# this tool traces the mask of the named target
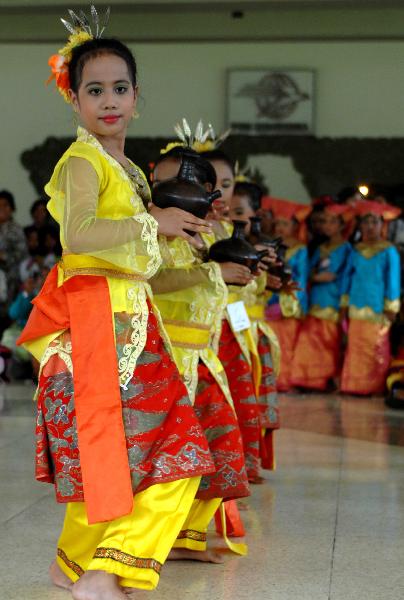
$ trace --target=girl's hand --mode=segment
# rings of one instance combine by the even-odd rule
[[[210,225],[207,221],[200,219],[181,209],[173,207],[162,209],[159,208],[152,203],[149,203],[149,213],[155,218],[158,223],[158,233],[170,237],[181,237],[188,241],[193,246],[199,249],[203,247],[203,243],[190,235],[184,230],[192,231],[198,233],[204,233],[211,234],[212,230]]]
[[[249,283],[253,278],[253,277],[248,267],[236,263],[230,262],[226,262],[224,263],[220,263],[219,265],[221,269],[223,279],[226,283],[230,284],[234,284],[245,285]]]
[[[268,287],[273,290],[280,290],[282,287],[282,282],[280,278],[276,276],[272,275],[268,273],[267,276],[267,287]]]
[[[264,263],[269,264],[273,264],[277,263],[277,256],[276,251],[272,247],[261,244],[257,244],[254,246],[256,250],[260,251],[265,250],[267,251],[267,256],[265,256],[262,260]]]

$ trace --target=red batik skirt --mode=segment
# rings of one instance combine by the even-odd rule
[[[260,412],[260,422],[262,430],[260,449],[261,465],[264,469],[273,470],[275,466],[274,435],[274,431],[280,427],[278,394],[276,387],[276,378],[273,366],[270,341],[266,335],[258,329],[258,352],[260,357],[262,369],[261,383],[259,388],[258,401]]]
[[[150,308],[145,348],[139,357],[131,379],[125,388],[120,388],[127,451],[133,492],[139,492],[153,485],[214,472],[214,466],[206,438],[196,416],[176,367],[163,343],[155,316]],[[39,481],[55,483],[57,502],[84,501],[75,412],[73,377],[60,354],[55,353],[46,363],[40,376],[37,407],[36,442],[36,477]],[[114,313],[117,353],[119,359],[131,333],[131,315],[124,313]],[[62,341],[65,346],[69,341],[69,332],[63,334]],[[94,460],[102,464],[103,456],[94,456]]]
[[[203,475],[197,497],[203,499],[217,498],[232,499],[248,496],[250,494],[243,449],[243,444],[239,426],[235,412],[228,402],[219,385],[205,364],[200,362],[198,368],[198,383],[194,407],[195,412],[201,424],[209,444],[209,448],[216,467],[216,473],[204,476]]]
[[[223,365],[226,373],[238,420],[242,438],[248,479],[252,480],[259,476],[261,432],[261,411],[256,397],[251,369],[232,331],[228,322],[224,319],[220,339],[218,356]]]

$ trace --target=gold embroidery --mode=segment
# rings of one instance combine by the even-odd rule
[[[400,309],[401,304],[400,299],[393,300],[385,299],[384,302],[384,310],[392,312],[397,313],[401,310]]]
[[[128,299],[133,302],[133,312],[131,322],[132,331],[131,335],[130,342],[124,345],[122,352],[122,356],[119,361],[118,368],[120,379],[120,385],[125,389],[133,374],[137,360],[144,348],[146,342],[147,336],[148,309],[145,285],[136,287],[129,288],[127,292]]]
[[[357,308],[356,306],[352,305],[349,308],[349,315],[350,319],[363,320],[379,324],[390,327],[391,323],[387,317],[382,313],[375,313],[372,308],[368,307]]]
[[[146,278],[140,275],[134,273],[132,274],[122,272],[122,271],[110,269],[105,269],[93,267],[84,267],[82,268],[68,269],[64,269],[64,275],[67,277],[72,277],[76,275],[88,275],[99,276],[112,277],[118,279],[122,279],[132,281],[146,281]]]
[[[319,248],[320,256],[321,258],[325,258],[329,257],[332,252],[347,242],[343,241],[340,241],[329,245],[327,243],[321,244]]]
[[[98,547],[94,554],[94,558],[101,559],[110,559],[130,567],[145,569],[151,569],[160,575],[163,564],[152,558],[144,558],[136,557],[114,548]]]
[[[84,570],[78,564],[73,561],[70,560],[65,553],[61,548],[57,548],[57,554],[61,559],[74,573],[80,577],[84,574]]]
[[[66,342],[66,344],[63,344],[64,332],[60,336],[51,342],[45,351],[42,357],[40,367],[38,378],[39,379],[42,373],[43,369],[52,356],[57,355],[64,361],[69,372],[73,375],[73,364],[71,355],[72,353],[72,346],[71,341]],[[38,387],[34,397],[34,401],[36,401],[38,396],[39,388]]]
[[[177,539],[188,539],[201,542],[206,542],[207,538],[207,536],[205,532],[201,532],[194,530],[186,529],[188,530],[182,530],[177,537]]]
[[[339,312],[335,308],[331,307],[321,307],[318,305],[314,305],[309,309],[309,314],[317,318],[322,320],[326,320],[338,323],[339,319]]]
[[[360,242],[354,246],[355,250],[359,252],[363,256],[368,259],[372,258],[379,253],[392,246],[392,243],[382,240],[374,244],[369,244],[364,242]]]

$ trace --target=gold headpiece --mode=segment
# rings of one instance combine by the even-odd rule
[[[180,141],[177,141],[168,143],[166,147],[161,150],[159,154],[165,154],[175,147],[188,147],[199,153],[213,150],[219,147],[228,136],[230,133],[230,128],[226,131],[218,137],[217,137],[211,124],[209,124],[207,129],[203,132],[203,124],[202,120],[199,120],[193,134],[186,119],[182,118],[182,124],[178,123],[173,127]]]
[[[71,22],[61,18],[62,23],[70,33],[67,44],[54,55],[50,57],[48,63],[51,68],[52,73],[47,82],[50,83],[54,78],[58,90],[67,102],[70,102],[68,92],[70,85],[68,69],[68,65],[72,56],[72,50],[78,46],[89,40],[100,38],[105,30],[109,20],[110,14],[110,9],[108,6],[101,24],[98,12],[93,4],[90,8],[92,24],[89,19],[81,9],[78,14],[70,9],[68,11],[71,18]]]
[[[245,168],[242,172],[239,163],[238,159],[235,164],[235,182],[238,183],[246,183],[257,184],[254,180],[254,178],[250,168],[249,167]]]

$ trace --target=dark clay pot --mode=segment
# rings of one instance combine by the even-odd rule
[[[267,255],[267,250],[258,251],[245,239],[245,221],[233,220],[234,229],[232,237],[217,242],[212,245],[209,251],[209,259],[219,263],[228,262],[233,262],[247,266],[253,272],[257,271],[258,262]]]
[[[269,267],[267,272],[281,279],[282,284],[285,284],[291,281],[292,277],[292,272],[289,266],[287,265],[285,256],[287,248],[282,242],[283,239],[279,238],[273,242],[277,246],[274,246],[277,254],[277,264]],[[279,292],[279,290],[274,289],[267,285],[267,289]]]
[[[262,233],[261,226],[261,217],[255,216],[249,219],[251,224],[250,228],[250,232],[248,237],[248,241],[255,246],[259,244],[264,245],[271,247],[274,247],[274,241],[272,241],[270,237]]]
[[[152,195],[153,203],[160,208],[176,207],[186,211],[201,219],[205,218],[213,201],[221,196],[221,191],[215,191],[209,194],[204,187],[200,184],[196,175],[196,162],[199,156],[185,150],[182,156],[182,160],[179,172],[177,177],[159,183],[153,188]]]

